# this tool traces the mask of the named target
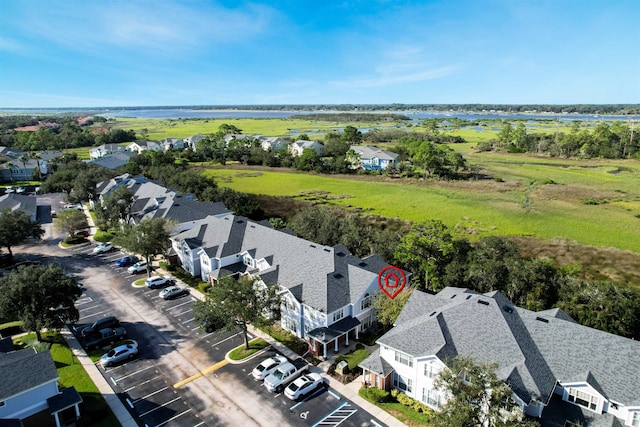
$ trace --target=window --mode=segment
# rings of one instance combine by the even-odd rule
[[[424,376],[428,377],[429,378],[436,378],[438,374],[437,371],[436,366],[432,363],[426,363],[424,366]]]
[[[412,393],[412,379],[403,377],[394,372],[393,380],[393,384],[394,388],[400,389],[404,392]]]
[[[422,391],[422,402],[435,407],[439,407],[440,403],[440,393],[436,390],[423,388]]]
[[[249,255],[245,255],[243,258],[243,263],[248,266],[250,267],[254,267],[254,262],[251,256]]]
[[[365,294],[365,296],[361,302],[361,310],[365,310],[371,307],[373,298],[371,295],[367,294]]]
[[[289,317],[283,317],[283,324],[284,328],[295,333],[297,333],[297,326],[296,321]]]
[[[372,325],[373,321],[373,317],[371,314],[361,320],[361,329],[364,330],[368,328]]]
[[[470,384],[472,383],[472,379],[470,374],[465,370],[464,370],[460,372],[460,374],[461,378],[464,383]]]
[[[633,412],[631,423],[631,426],[634,427],[640,427],[640,412]]]
[[[584,407],[591,410],[596,411],[599,401],[598,397],[597,397],[574,388],[569,388],[569,392],[568,401]]]
[[[413,366],[413,361],[411,357],[403,353],[396,351],[395,354],[395,361],[411,367]]]
[[[333,313],[333,322],[335,322],[343,318],[344,317],[344,313],[342,308],[337,311]]]

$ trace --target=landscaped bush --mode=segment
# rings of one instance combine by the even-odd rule
[[[296,353],[301,356],[308,351],[308,346],[306,342],[275,324],[268,327],[261,327],[260,329],[282,343]]]
[[[371,387],[367,388],[361,388],[359,391],[360,396],[371,402],[376,403],[382,403],[390,401],[390,395],[387,391],[380,389],[376,387]]]
[[[177,266],[173,264],[170,264],[165,261],[160,261],[159,264],[160,267],[165,270],[171,272],[175,272],[177,268]]]
[[[80,236],[68,236],[63,239],[63,242],[68,245],[72,245],[81,244],[87,242],[87,238]]]
[[[391,390],[391,396],[397,400],[401,404],[412,409],[417,412],[422,413],[427,413],[432,410],[427,406],[417,400],[410,397],[396,389]]]

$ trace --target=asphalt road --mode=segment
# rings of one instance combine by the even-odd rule
[[[291,401],[282,394],[270,393],[250,375],[251,370],[263,359],[275,354],[270,350],[243,364],[230,364],[225,361],[224,354],[243,343],[240,334],[225,331],[203,332],[195,322],[191,308],[195,298],[190,295],[167,301],[159,297],[159,290],[151,290],[144,287],[133,287],[132,282],[142,277],[129,275],[125,268],[116,268],[114,261],[125,255],[118,250],[97,256],[92,253],[93,245],[87,244],[64,250],[57,246],[60,236],[49,229],[44,241],[19,247],[15,251],[30,258],[60,265],[66,271],[77,276],[86,289],[76,305],[80,313],[79,325],[90,324],[103,316],[117,316],[131,339],[138,341],[140,350],[137,358],[124,364],[100,370],[140,426],[315,426],[382,426],[382,423],[325,384],[298,402]]]

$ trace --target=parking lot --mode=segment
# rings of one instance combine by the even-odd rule
[[[126,255],[116,249],[104,254],[93,254],[94,244],[88,243],[71,249],[78,264],[89,266],[104,273],[110,280],[99,279],[92,273],[79,277],[81,282],[87,282],[86,290],[77,302],[80,317],[79,324],[90,324],[100,318],[111,315],[118,316],[129,337],[139,342],[139,355],[134,360],[106,369],[99,368],[108,382],[140,426],[261,425],[275,425],[335,426],[342,425],[382,426],[382,423],[326,385],[317,389],[297,402],[289,400],[281,393],[270,393],[250,375],[251,370],[263,359],[276,354],[270,349],[244,364],[232,364],[225,361],[224,354],[243,343],[241,334],[222,330],[207,333],[201,330],[195,322],[192,307],[195,297],[189,295],[171,300],[164,300],[159,295],[160,289],[132,286],[133,282],[146,276],[129,274],[126,267],[116,267],[115,261]],[[112,291],[127,301],[130,307],[123,307],[119,301],[110,301]],[[128,319],[132,310],[142,315],[144,321]],[[228,422],[229,417],[243,422]]]

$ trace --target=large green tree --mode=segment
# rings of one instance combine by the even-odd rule
[[[455,247],[454,240],[447,226],[439,220],[431,220],[426,222],[413,224],[410,230],[402,239],[396,248],[395,259],[404,269],[413,272],[413,276],[420,286],[433,290],[438,290],[442,287],[441,278],[444,273],[446,265],[453,259]]]
[[[96,222],[98,227],[104,230],[117,226],[123,222],[128,222],[130,215],[131,207],[133,203],[133,195],[130,190],[121,185],[103,197],[102,202],[95,208]]]
[[[0,294],[0,317],[7,318],[17,318],[23,321],[24,329],[35,332],[39,341],[41,338],[41,332],[43,328],[59,330],[67,323],[75,323],[79,317],[78,311],[74,304],[81,294],[76,279],[65,274],[63,270],[54,265],[31,265],[17,268],[0,279],[0,286],[2,290]]]
[[[12,247],[23,243],[29,238],[40,239],[44,233],[40,223],[36,221],[32,221],[26,213],[18,210],[12,211],[7,209],[0,212],[0,247],[6,247],[10,257],[13,257]]]
[[[147,273],[150,277],[152,258],[159,254],[164,254],[168,248],[170,243],[169,239],[171,230],[173,225],[170,221],[164,218],[154,218],[152,219],[145,219],[134,225],[130,224],[123,224],[121,228],[112,240],[115,245],[122,247],[125,251],[136,254],[140,254],[147,262]]]
[[[390,298],[384,293],[377,294],[374,300],[374,305],[376,312],[376,319],[382,326],[386,330],[390,329],[396,321],[402,310],[415,288],[407,287],[401,291],[394,298]]]
[[[193,305],[193,311],[197,323],[203,326],[219,322],[223,324],[225,329],[232,330],[239,328],[243,334],[245,349],[249,348],[247,332],[248,324],[252,324],[256,326],[263,326],[271,324],[275,321],[280,304],[280,297],[277,292],[278,286],[266,286],[248,276],[242,276],[237,279],[232,276],[227,276],[220,279],[207,293],[204,301],[196,301]]]
[[[54,221],[54,227],[56,230],[65,232],[72,236],[76,230],[80,230],[89,227],[85,213],[74,209],[72,210],[64,210],[58,214]]]
[[[513,392],[506,384],[498,379],[496,373],[497,366],[493,364],[477,364],[470,358],[457,357],[448,364],[448,368],[441,372],[435,383],[436,388],[440,389],[446,397],[441,402],[439,410],[434,413],[432,423],[433,427],[508,427],[525,426],[532,427],[538,424],[534,421],[525,420],[523,413],[512,398]]]

